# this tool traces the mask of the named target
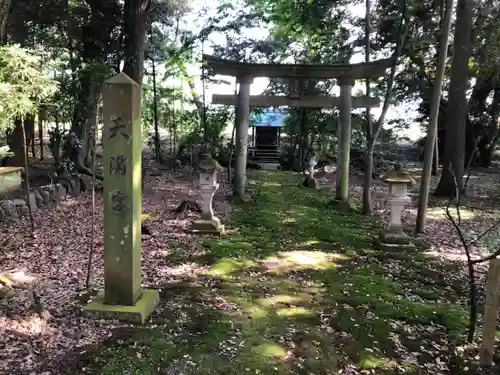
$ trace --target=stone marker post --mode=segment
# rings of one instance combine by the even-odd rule
[[[158,303],[159,295],[156,290],[141,290],[141,133],[140,110],[140,86],[123,72],[105,82],[103,92],[104,192],[104,292],[86,308],[87,314],[96,314],[103,317],[143,323]]]
[[[413,249],[414,247],[410,240],[409,236],[403,231],[402,220],[402,216],[406,206],[411,202],[411,198],[407,195],[407,186],[416,183],[408,172],[403,170],[400,164],[395,164],[394,169],[386,173],[382,177],[383,181],[389,184],[389,195],[387,202],[390,207],[390,211],[391,215],[389,224],[386,230],[380,233],[378,240],[379,247],[383,249],[398,250],[402,250]]]
[[[210,154],[207,153],[202,155],[199,167],[199,183],[200,193],[202,200],[202,211],[201,218],[192,224],[191,231],[197,233],[218,234],[222,234],[225,228],[214,214],[213,209],[213,199],[215,194],[219,187],[217,180],[217,173],[223,169],[219,164]]]

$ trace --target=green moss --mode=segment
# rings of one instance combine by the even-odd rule
[[[417,254],[389,254],[372,248],[372,240],[380,228],[375,220],[353,213],[347,214],[328,204],[330,197],[322,191],[297,188],[296,176],[286,173],[258,171],[249,182],[253,200],[233,206],[232,218],[237,228],[235,234],[220,238],[196,238],[207,251],[203,256],[182,258],[182,252],[176,252],[174,262],[198,262],[209,268],[206,274],[192,286],[170,288],[167,284],[162,293],[162,308],[155,318],[165,323],[151,330],[138,330],[125,339],[114,338],[110,344],[84,357],[90,373],[110,375],[128,373],[143,375],[167,373],[174,366],[185,366],[185,375],[204,375],[213,374],[240,375],[244,373],[270,374],[287,373],[294,374],[311,373],[322,375],[336,373],[347,365],[374,370],[381,374],[392,374],[394,367],[403,368],[409,373],[423,363],[449,354],[442,340],[459,341],[467,323],[467,311],[449,285],[464,285],[463,281],[457,280],[456,265],[437,261]],[[405,353],[421,353],[417,358],[420,364],[410,363]]]
[[[91,303],[84,308],[84,312],[85,316],[101,319],[116,319],[129,322],[138,323],[144,323],[145,321],[151,314],[158,304],[159,300],[159,292],[156,290],[143,289],[140,297],[135,304],[130,306],[104,304],[104,294],[102,293],[95,298]]]

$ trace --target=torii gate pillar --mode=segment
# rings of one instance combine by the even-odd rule
[[[340,202],[344,205],[349,206],[349,169],[350,155],[351,133],[352,92],[352,88],[354,84],[354,80],[351,78],[340,78],[339,81],[340,88],[339,123],[338,136],[339,140],[339,144],[337,148],[337,163],[338,169],[337,173],[336,194],[336,201]]]
[[[239,84],[238,99],[235,114],[236,146],[235,174],[233,187],[234,193],[239,198],[244,199],[246,184],[246,169],[248,149],[248,133],[250,113],[250,87],[253,82],[253,77],[245,76],[236,78]]]

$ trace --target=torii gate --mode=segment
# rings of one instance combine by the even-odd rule
[[[341,202],[348,203],[349,161],[351,137],[351,112],[353,108],[360,108],[375,107],[381,104],[376,99],[367,97],[352,98],[352,88],[356,79],[373,79],[383,76],[391,65],[391,59],[382,59],[367,63],[351,64],[266,64],[237,62],[203,54],[203,60],[207,67],[215,74],[226,75],[236,77],[239,87],[238,95],[214,95],[213,104],[219,104],[236,105],[235,123],[236,127],[236,149],[235,180],[234,193],[243,198],[246,182],[245,174],[246,170],[250,106],[272,106],[329,107],[338,106],[339,110],[340,130],[340,142],[349,146],[339,150],[337,164],[340,170],[340,177],[337,181],[336,200]],[[307,79],[336,79],[340,87],[340,97],[318,96],[310,96],[300,97],[300,95],[288,96],[250,96],[250,86],[255,77],[280,78],[288,78],[296,81]]]
[[[326,95],[301,95],[296,92],[291,92],[288,96],[282,95],[254,95],[250,96],[250,107],[284,107],[311,108],[328,108],[339,107],[341,102],[339,97]],[[363,96],[352,97],[352,108],[375,108],[380,106],[380,100],[377,98]],[[238,100],[238,95],[230,95],[212,94],[212,104],[231,105],[237,106]],[[271,151],[268,147],[262,150],[255,150],[256,155],[261,153],[267,157],[269,153],[273,154],[278,152],[279,139],[276,145]],[[340,161],[340,147],[337,151],[337,157]],[[338,134],[339,140],[341,127],[339,125]],[[264,131],[260,126],[257,130],[257,138],[258,136],[258,130]],[[275,135],[279,138],[279,130]],[[252,132],[252,139],[256,134]]]

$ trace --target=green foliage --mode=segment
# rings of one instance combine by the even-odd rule
[[[224,132],[229,124],[232,124],[234,120],[233,111],[228,107],[222,105],[217,107],[206,107],[206,127],[203,125],[203,118],[199,126],[184,135],[180,140],[178,152],[178,157],[184,157],[188,155],[192,152],[196,155],[204,148],[208,147],[213,156],[219,159],[226,159],[227,155],[228,149],[224,143]]]
[[[40,104],[46,99],[56,92],[57,86],[53,79],[46,76],[43,69],[49,67],[43,67],[43,61],[40,53],[34,50],[23,48],[17,45],[0,47],[0,96],[2,99],[0,106],[0,129],[10,127],[15,119],[35,112]]]

